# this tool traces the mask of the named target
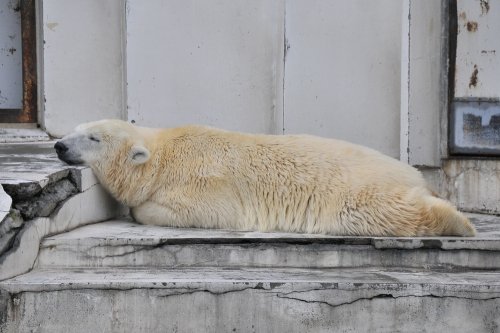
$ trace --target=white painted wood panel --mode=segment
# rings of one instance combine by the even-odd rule
[[[283,28],[284,1],[250,0],[214,0],[208,1],[186,0],[127,0],[127,71],[128,93],[128,119],[142,125],[161,127],[170,127],[192,123],[211,125],[228,129],[254,132],[275,133],[281,128],[282,106]]]
[[[0,0],[0,109],[18,109],[22,108],[22,63],[21,32],[20,0]]]
[[[343,139],[377,149],[399,159],[400,119],[401,22],[402,12],[402,2],[398,0],[387,0],[373,1],[363,0],[341,1],[319,0],[291,0],[286,2],[286,35],[289,47],[285,63],[284,106],[285,110],[284,123],[285,133],[308,133]]]

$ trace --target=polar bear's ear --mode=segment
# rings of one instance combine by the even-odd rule
[[[144,146],[134,145],[131,149],[129,153],[129,157],[132,163],[137,165],[142,164],[148,161],[150,157],[150,153],[148,149]]]

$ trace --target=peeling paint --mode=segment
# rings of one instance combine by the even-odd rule
[[[488,14],[490,7],[489,0],[480,0],[481,12],[482,15]]]
[[[469,21],[466,23],[466,27],[469,32],[476,32],[478,28],[478,23],[474,21]]]
[[[469,84],[469,88],[474,87],[476,87],[478,82],[478,70],[477,65],[474,65],[474,69],[472,74],[470,78]]]
[[[47,23],[46,25],[49,30],[54,31],[55,31],[55,29],[59,24],[55,22],[50,22],[52,23]]]
[[[7,4],[8,8],[17,13],[20,12],[21,9],[20,0],[12,0]]]

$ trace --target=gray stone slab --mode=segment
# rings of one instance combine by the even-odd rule
[[[413,290],[412,286],[417,286],[420,291],[424,288],[438,296],[471,292],[478,292],[477,298],[486,299],[500,296],[500,271],[472,271],[458,272],[422,271],[415,269],[390,270],[381,268],[354,268],[321,269],[279,268],[227,268],[205,267],[200,268],[165,269],[149,268],[100,268],[90,269],[76,268],[60,270],[56,269],[40,269],[0,282],[0,288],[12,293],[81,289],[90,287],[94,289],[112,289],[123,290],[139,288],[171,289],[182,288],[182,285],[192,284],[204,285],[213,284],[216,289],[218,284],[225,284],[224,291],[234,289],[234,283],[261,283],[264,289],[280,289],[284,283],[302,283],[313,284],[315,288],[326,289],[342,287],[346,289],[368,289],[372,287],[397,291]],[[294,286],[295,291],[302,290]]]
[[[82,227],[67,233],[47,237],[41,244],[36,266],[40,268],[63,267],[198,267],[299,267],[307,268],[358,267],[399,267],[448,270],[471,269],[500,269],[500,238],[493,237],[491,232],[485,237],[480,236],[472,238],[406,238],[342,237],[306,234],[246,232],[223,230],[187,229],[140,225],[126,220],[115,220]],[[476,216],[475,220],[489,217]],[[484,223],[481,227],[487,229],[488,224]]]
[[[52,332],[95,332],[99,331],[160,332],[364,332],[494,332],[500,319],[500,273],[484,272],[461,272],[455,273],[421,272],[417,270],[393,271],[378,269],[366,270],[338,269],[330,270],[276,269],[203,269],[174,270],[140,269],[86,270],[38,270],[0,283],[1,304],[4,309],[4,319],[0,326],[1,332],[20,332],[34,330]]]
[[[199,242],[226,243],[270,242],[321,243],[353,245],[373,245],[379,248],[392,248],[409,249],[424,248],[500,250],[500,217],[496,216],[477,214],[468,214],[472,222],[476,225],[478,233],[476,237],[371,237],[345,236],[335,236],[312,234],[284,233],[273,232],[237,231],[214,229],[172,228],[137,224],[129,220],[114,220],[99,224],[86,226],[65,234],[52,236],[46,239],[47,244],[52,244],[58,241],[67,240],[87,239],[94,242],[108,240],[114,244],[131,244],[154,245],[161,243],[195,243]]]
[[[53,148],[54,141],[39,143],[18,143],[0,144],[0,184],[3,184],[6,192],[12,196],[14,200],[21,199],[25,199],[37,194],[47,185],[67,177],[71,176],[77,185],[80,192],[81,192],[98,183],[97,179],[93,175],[89,168],[80,166],[70,166],[66,164],[58,159]]]
[[[47,133],[46,133],[40,129],[34,128],[0,128],[0,143],[5,143],[24,142],[31,141],[29,142],[44,141],[49,141],[50,138]]]

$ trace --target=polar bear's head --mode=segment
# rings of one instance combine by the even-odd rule
[[[150,157],[150,152],[145,145],[144,137],[141,133],[141,129],[121,120],[103,120],[84,124],[77,126],[74,131],[57,142],[54,147],[59,158],[66,163],[73,165],[81,164],[89,166],[96,170],[111,162],[118,163],[123,166],[130,165],[138,165],[146,163]]]

